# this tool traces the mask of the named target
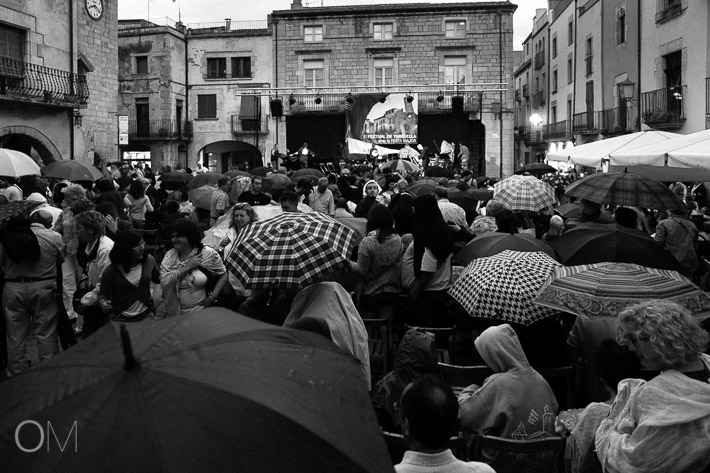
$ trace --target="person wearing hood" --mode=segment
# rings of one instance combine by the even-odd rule
[[[377,182],[373,179],[367,181],[363,189],[363,197],[357,205],[355,212],[355,218],[366,218],[371,208],[377,201],[377,196],[381,193],[381,188]]]
[[[459,395],[460,409],[460,426],[463,431],[469,433],[477,433],[516,440],[529,440],[551,436],[555,436],[555,420],[558,410],[558,404],[554,394],[546,380],[531,367],[515,332],[509,324],[504,324],[487,328],[475,341],[474,344],[485,363],[494,373],[485,380],[483,386],[470,385]],[[526,471],[525,467],[515,456],[499,455],[488,455],[483,451],[486,462],[498,472]]]
[[[391,332],[395,309],[400,291],[400,283],[399,279],[402,250],[402,244],[400,236],[395,233],[393,218],[388,208],[381,204],[374,204],[368,214],[366,227],[367,235],[359,244],[358,258],[357,262],[350,262],[352,270],[358,275],[360,279],[355,292],[355,302],[361,315],[366,311],[375,312],[375,318],[384,318],[388,320]]]
[[[427,375],[434,375],[439,376],[438,355],[434,335],[417,328],[410,328],[404,335],[398,349],[392,370],[383,377],[372,390],[372,401],[380,424],[384,430],[392,432],[401,431],[401,421],[394,405],[400,398],[406,386],[414,380]]]
[[[709,335],[683,306],[669,301],[649,300],[624,309],[618,316],[617,342],[628,346],[639,358],[642,367],[648,370],[659,370],[659,374],[647,382],[637,379],[628,379],[621,381],[609,415],[597,429],[595,439],[596,452],[603,470],[612,473],[679,473],[707,471],[710,461],[710,357],[704,353],[708,346]]]

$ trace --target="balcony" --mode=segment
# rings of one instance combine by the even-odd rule
[[[522,86],[522,95],[524,98],[528,98],[529,96],[529,89],[527,84]]]
[[[656,23],[663,23],[682,14],[683,9],[680,0],[657,0],[657,12],[655,15],[655,19]]]
[[[682,86],[670,87],[642,93],[640,98],[641,102],[641,115],[644,123],[654,129],[679,129],[685,121],[686,117],[685,108],[683,98],[686,96],[687,86]]]
[[[538,70],[542,69],[545,65],[545,52],[544,50],[535,54],[534,61],[534,70]]]
[[[143,120],[129,119],[129,139],[148,140],[188,140],[192,138],[193,132],[192,121],[180,121],[168,119],[156,120]]]
[[[575,114],[574,119],[573,129],[575,133],[595,135],[600,134],[602,130],[601,124],[602,112],[595,112],[594,110]]]
[[[543,126],[543,134],[544,140],[570,140],[573,138],[570,123],[566,120],[556,123]]]
[[[530,131],[530,127],[528,126],[517,126],[515,131],[516,139],[528,141],[529,139]]]
[[[0,100],[8,100],[44,104],[57,107],[76,108],[83,108],[86,104],[89,97],[89,90],[85,76],[51,68],[0,57]]]
[[[440,95],[435,92],[419,92],[419,109],[418,113],[433,113],[441,111],[452,112],[452,97],[457,94],[453,90],[452,93],[443,93],[443,99],[440,103],[436,98]],[[459,92],[458,94],[463,97],[463,111],[465,114],[476,113],[480,112],[480,96],[476,93],[469,93]]]
[[[532,94],[532,105],[533,109],[535,109],[540,108],[544,106],[546,102],[546,94],[542,91],[538,91]]]
[[[607,135],[621,134],[633,132],[634,124],[630,121],[632,118],[629,110],[624,106],[622,107],[617,107],[601,111],[601,133]]]
[[[259,134],[267,134],[269,131],[269,120],[267,116],[263,115],[258,119],[251,120],[247,119],[242,119],[237,115],[231,115],[231,129],[233,134],[237,135],[252,134],[250,135]]]

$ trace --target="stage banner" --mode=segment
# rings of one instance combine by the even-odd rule
[[[363,141],[382,145],[397,144],[416,144],[418,140],[418,94],[393,93],[386,96],[386,101],[380,102],[383,96],[379,94],[358,94],[352,95],[353,103],[346,102],[346,115],[347,127],[346,138],[352,138]]]

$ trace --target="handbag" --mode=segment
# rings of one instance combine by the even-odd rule
[[[85,270],[82,275],[79,283],[77,288],[72,297],[72,305],[74,310],[77,314],[84,315],[85,310],[85,306],[81,305],[81,300],[85,295],[93,290],[90,286],[88,281],[88,277]]]

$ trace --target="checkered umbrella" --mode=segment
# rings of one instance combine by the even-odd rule
[[[591,175],[576,181],[567,188],[566,195],[588,200],[600,204],[610,204],[662,210],[668,209],[687,210],[686,204],[665,185],[658,181],[636,174],[624,172],[616,173],[599,173]]]
[[[687,278],[675,271],[647,267],[629,263],[616,263],[607,262],[603,263],[555,268],[541,287],[535,300],[535,304],[591,318],[616,318],[621,310],[635,303],[650,299],[661,299],[673,301],[687,308],[698,318],[706,318],[710,313],[710,295],[702,291]]]
[[[419,172],[421,169],[417,165],[410,161],[401,159],[395,159],[387,162],[382,165],[381,169],[389,168],[396,172],[404,173],[415,172]]]
[[[253,223],[240,233],[231,252],[225,260],[226,266],[246,288],[260,288],[269,287],[277,281],[280,287],[300,288],[309,285],[328,273],[345,266],[354,246],[355,230],[321,213],[285,213],[270,219]]]
[[[551,271],[561,265],[543,252],[522,252],[507,250],[493,256],[474,260],[465,269],[462,275],[448,292],[471,316],[497,319],[527,325],[556,313],[555,310],[535,304],[534,300],[538,290]]]
[[[494,192],[498,192],[508,187],[515,187],[520,183],[529,180],[531,181],[540,180],[534,176],[514,175],[499,181],[494,184]]]
[[[556,202],[556,197],[553,188],[548,184],[532,176],[518,176],[514,181],[512,177],[498,183],[494,187],[494,200],[500,202],[506,207],[512,210],[522,210],[537,211]],[[503,184],[507,181],[511,181],[507,184]]]

